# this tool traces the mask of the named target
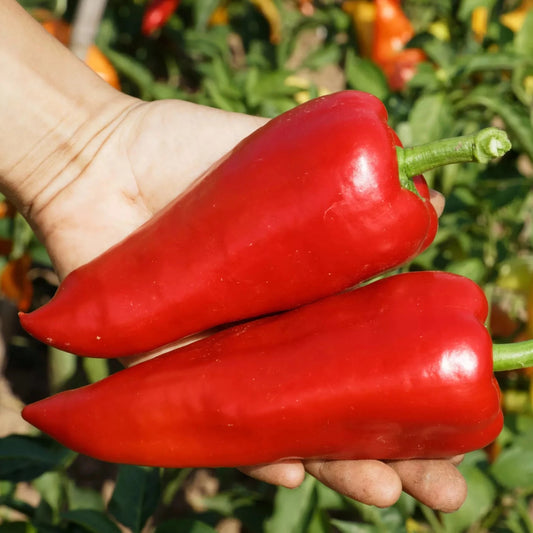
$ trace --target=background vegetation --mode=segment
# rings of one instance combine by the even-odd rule
[[[421,51],[414,62],[407,62],[408,81],[390,75],[405,58],[396,55],[386,63],[376,57],[372,34],[375,5],[352,0],[183,0],[166,25],[148,36],[140,32],[146,0],[109,0],[95,43],[111,63],[99,61],[96,67],[111,77],[116,73],[123,90],[144,99],[178,98],[230,110],[272,117],[316,95],[347,88],[372,92],[386,103],[392,123],[405,145],[466,133],[492,124],[507,129],[515,148],[498,164],[452,166],[426,175],[432,186],[446,194],[447,204],[435,244],[404,269],[441,269],[466,275],[483,286],[492,305],[490,328],[495,339],[508,342],[533,336],[533,123],[533,13],[529,2],[485,0],[408,0],[401,4],[413,28],[405,46]],[[278,489],[250,479],[231,469],[165,470],[105,464],[74,454],[28,428],[19,417],[20,406],[56,391],[96,380],[117,369],[112,361],[85,360],[47,348],[27,337],[17,325],[16,310],[39,306],[53,294],[57,283],[45,251],[22,218],[5,202],[0,205],[0,279],[3,338],[0,409],[0,533],[67,532],[190,532],[342,533],[377,532],[397,533],[482,531],[511,532],[533,531],[533,387],[529,370],[498,375],[504,394],[505,428],[497,442],[488,449],[469,454],[460,468],[469,483],[469,497],[460,511],[446,515],[436,513],[404,495],[395,507],[381,510],[350,501],[309,478],[298,490]],[[77,2],[64,0],[22,0],[22,4],[36,16],[71,21]]]

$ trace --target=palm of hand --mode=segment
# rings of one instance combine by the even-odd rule
[[[52,180],[48,195],[35,201],[28,212],[28,217],[45,245],[60,276],[64,277],[73,269],[90,260],[128,235],[174,198],[182,193],[214,163],[244,137],[264,123],[264,119],[227,113],[178,101],[143,103],[127,98],[122,115],[110,121],[108,127],[95,133],[80,152],[80,156]],[[386,464],[379,461],[293,461],[242,469],[249,475],[271,483],[294,487],[301,483],[306,471],[335,490],[363,502],[379,506],[393,505],[404,489],[429,506],[448,511],[458,508],[466,496],[465,484],[452,461],[402,461]]]

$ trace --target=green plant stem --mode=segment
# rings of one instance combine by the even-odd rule
[[[511,149],[511,144],[507,135],[504,131],[497,128],[489,127],[471,135],[445,139],[426,144],[408,148],[397,147],[397,153],[401,185],[407,186],[410,178],[435,168],[446,165],[464,162],[475,162],[486,163],[495,158],[501,157]]]
[[[533,341],[525,341],[521,342],[504,344],[493,344],[493,364],[495,372],[502,371],[516,370],[533,366]]]

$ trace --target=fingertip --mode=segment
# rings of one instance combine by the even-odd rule
[[[362,503],[382,508],[390,507],[396,503],[402,494],[402,483],[400,478],[394,470],[384,463],[376,460],[360,460],[358,461],[309,461],[305,463],[306,470],[320,481],[337,492]]]
[[[457,455],[450,458],[449,457],[449,461],[454,465],[457,466],[462,463],[463,459],[464,461],[465,454],[460,454],[462,455]]]
[[[425,505],[433,509],[447,513],[456,511],[461,507],[467,497],[467,485],[465,480],[454,464],[449,460],[444,459],[440,460],[421,460],[395,461],[388,464],[398,473],[403,485],[403,490]]]
[[[299,487],[303,482],[305,478],[305,471],[301,463],[296,464],[290,464],[285,466],[282,472],[282,476],[279,481],[278,485],[282,486],[286,488],[293,489]]]
[[[444,195],[437,191],[430,189],[429,193],[430,201],[434,208],[438,218],[441,216],[444,210],[445,206],[445,199]]]
[[[396,474],[394,477],[390,476],[387,484],[379,488],[379,489],[372,501],[365,502],[371,505],[381,508],[387,508],[392,506],[397,503],[401,496],[403,491],[402,483],[399,477]]]
[[[466,481],[462,476],[458,475],[459,476],[453,476],[453,481],[447,484],[445,483],[437,498],[433,502],[433,508],[438,511],[445,513],[451,513],[459,510],[467,498],[468,492],[468,487]]]
[[[263,465],[248,466],[239,468],[243,473],[260,481],[287,488],[292,489],[299,487],[303,482],[305,478],[305,471],[301,461],[287,461],[283,462]]]

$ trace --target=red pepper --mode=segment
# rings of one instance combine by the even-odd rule
[[[67,276],[50,302],[32,313],[21,315],[22,324],[33,336],[60,348],[80,355],[118,357],[149,351],[193,333],[219,325],[292,308],[338,292],[408,261],[430,244],[436,232],[437,218],[421,175],[413,183],[407,178],[443,162],[487,159],[508,149],[504,133],[494,129],[485,130],[476,137],[442,142],[442,153],[435,146],[397,151],[399,140],[387,123],[387,112],[379,100],[365,93],[347,91],[316,99],[277,117],[247,138],[198,184],[120,244]],[[472,145],[480,145],[474,155]]]
[[[333,296],[289,312],[238,325],[181,348],[119,372],[95,384],[58,394],[24,408],[24,418],[68,447],[82,453],[106,461],[166,467],[203,466],[232,466],[275,462],[287,458],[360,459],[444,458],[484,447],[496,438],[502,427],[499,387],[493,373],[493,350],[500,370],[517,364],[511,354],[521,349],[521,345],[509,344],[500,358],[484,325],[488,307],[483,291],[471,280],[448,273],[420,272],[391,276],[350,292]],[[531,361],[532,347],[525,343]]]
[[[413,48],[404,48],[404,45],[416,35],[410,21],[403,11],[400,0],[375,0],[375,13],[374,32],[371,57],[374,62],[381,67],[385,74],[392,90],[401,90],[414,75],[418,64],[426,60],[426,55],[421,49]]]
[[[142,33],[147,36],[151,34],[158,29],[164,26],[170,17],[177,8],[181,0],[151,0],[145,9],[143,16],[141,28]]]

